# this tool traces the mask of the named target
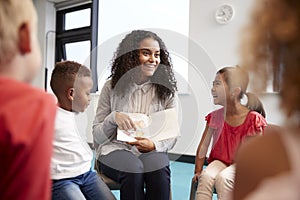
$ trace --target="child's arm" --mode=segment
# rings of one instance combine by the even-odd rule
[[[195,169],[194,174],[193,181],[197,181],[202,171],[203,166],[205,161],[208,148],[209,145],[212,137],[212,133],[211,128],[210,130],[208,126],[207,123],[204,131],[200,142],[198,146],[196,155],[195,160]]]

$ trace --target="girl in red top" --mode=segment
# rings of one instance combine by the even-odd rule
[[[211,91],[215,105],[221,105],[221,108],[210,113],[206,116],[207,123],[201,140],[198,147],[195,162],[195,173],[192,181],[198,182],[196,197],[197,200],[212,199],[213,189],[216,188],[219,200],[226,199],[229,193],[233,188],[233,183],[235,172],[234,157],[239,146],[246,137],[261,134],[266,126],[265,116],[265,112],[262,104],[258,98],[252,94],[245,92],[249,81],[248,74],[241,68],[237,66],[235,67],[226,67],[218,71],[213,82],[213,86]],[[202,170],[208,149],[209,145],[212,141],[211,151],[208,160],[208,166]],[[240,102],[245,93],[248,99],[248,103],[244,105]]]

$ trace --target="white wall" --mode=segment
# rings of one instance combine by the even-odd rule
[[[53,69],[55,56],[54,55],[55,44],[56,10],[53,3],[50,3],[45,0],[34,0],[34,3],[37,10],[38,18],[38,25],[39,29],[38,33],[39,41],[42,53],[43,61],[42,66],[37,77],[34,81],[33,84],[38,87],[43,88],[44,88],[45,84],[45,80],[46,76],[49,81],[49,77],[51,69]],[[48,73],[47,74],[45,73],[46,69],[48,69]],[[49,88],[49,84],[45,87]]]
[[[204,117],[209,112],[216,108],[212,103],[210,92],[211,83],[217,70],[223,66],[238,64],[239,60],[238,50],[239,36],[242,25],[246,23],[249,9],[254,0],[245,0],[241,1],[235,0],[190,0],[190,20],[189,63],[189,94],[179,95],[181,126],[181,137],[174,148],[171,152],[179,154],[194,155],[202,133],[205,123]],[[39,35],[44,54],[46,54],[46,44],[47,32],[55,28],[54,22],[55,16],[52,5],[44,0],[36,0],[40,22],[39,25],[40,30]],[[261,96],[263,102],[267,113],[267,120],[272,123],[281,124],[283,120],[280,110],[277,107],[279,102],[277,94],[273,94],[269,93]],[[235,17],[228,25],[221,25],[216,22],[214,17],[217,7],[224,3],[231,4],[235,9]],[[83,116],[88,121],[85,130],[89,133],[91,132],[91,125],[96,107],[97,103],[97,95],[93,96],[94,101]],[[54,63],[54,55],[52,50],[54,49],[54,37],[52,33],[48,33],[47,67],[53,67]],[[43,88],[44,80],[42,71],[35,84]],[[92,141],[91,135],[88,134],[88,140]],[[44,67],[45,65],[45,56],[44,58]]]

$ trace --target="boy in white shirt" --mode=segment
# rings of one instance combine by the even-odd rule
[[[52,190],[52,199],[82,200],[87,199],[93,200],[100,199],[110,200],[115,198],[108,187],[98,176],[96,172],[91,169],[91,165],[93,157],[93,153],[87,143],[82,137],[76,126],[75,115],[85,110],[91,101],[90,93],[93,83],[90,70],[86,67],[78,63],[71,61],[64,61],[56,64],[52,74],[50,85],[58,101],[58,109],[55,124],[54,147],[51,166],[51,174],[53,183]]]

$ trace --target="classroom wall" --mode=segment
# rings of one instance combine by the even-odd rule
[[[43,60],[42,67],[39,72],[38,75],[34,81],[33,84],[41,88],[49,88],[49,83],[45,85],[46,82],[48,82],[50,75],[51,70],[48,70],[53,68],[55,56],[55,37],[56,15],[56,9],[53,3],[46,2],[48,1],[46,0],[34,0],[34,3],[36,7],[38,16],[38,25],[39,29],[38,34],[39,41],[42,53]]]
[[[212,99],[210,93],[210,88],[216,71],[220,68],[227,65],[234,65],[239,63],[239,59],[238,48],[240,31],[243,25],[247,22],[249,11],[254,0],[245,0],[241,1],[235,0],[190,0],[190,12],[189,65],[189,93],[179,95],[179,116],[181,127],[181,136],[171,153],[190,155],[195,155],[196,149],[201,137],[202,131],[204,130],[205,122],[204,118],[207,113],[216,108],[212,103]],[[54,36],[53,32],[55,29],[55,9],[53,5],[45,0],[34,0],[38,10],[39,20],[39,37],[44,59],[43,68],[34,82],[36,86],[43,88],[45,77],[45,68],[51,68],[54,64]],[[278,107],[279,102],[278,95],[274,93],[267,93],[260,96],[265,106],[267,114],[267,121],[276,124],[281,124],[283,120],[281,113]],[[229,24],[221,25],[216,22],[214,17],[217,7],[223,3],[227,3],[233,5],[235,9],[235,17]],[[90,107],[81,116],[84,122],[81,128],[87,132],[87,137],[88,141],[92,141],[91,130],[91,126],[97,104],[98,94],[94,94]]]
[[[182,125],[182,135],[172,152],[180,154],[195,155],[196,149],[205,126],[205,115],[216,107],[212,105],[212,101],[210,93],[210,89],[215,72],[223,66],[231,65],[235,65],[239,63],[239,39],[243,27],[248,21],[252,5],[255,0],[245,0],[241,1],[235,0],[190,0],[190,47],[189,58],[192,63],[189,69],[189,83],[192,90],[192,95],[179,96],[183,106],[184,104],[184,111],[181,117],[188,120]],[[278,94],[274,93],[266,93],[259,96],[263,103],[267,114],[267,122],[275,124],[283,124],[282,112],[278,109],[279,101]],[[215,20],[215,13],[217,8],[223,4],[229,4],[233,6],[235,10],[235,15],[233,19],[230,23],[224,25],[218,24]],[[206,52],[206,57],[203,52]]]

